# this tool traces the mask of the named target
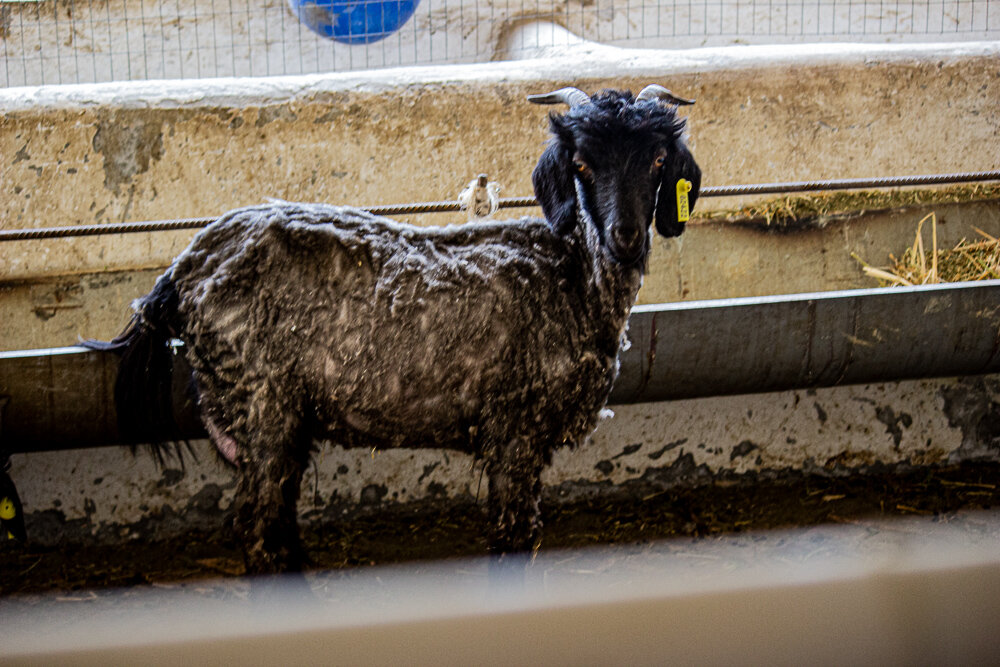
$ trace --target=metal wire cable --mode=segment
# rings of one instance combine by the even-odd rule
[[[820,191],[901,187],[948,184],[1000,180],[1000,170],[991,171],[893,177],[829,180],[746,185],[706,187],[701,190],[699,197],[713,197]]]
[[[705,187],[699,192],[699,197],[717,197],[861,189],[903,187],[992,181],[1000,180],[1000,170],[990,171],[863,179],[846,179]],[[9,230],[0,230],[0,242],[90,236],[112,234],[166,231],[201,228],[215,221],[217,216],[166,220]],[[367,212],[384,216],[462,211],[462,205],[456,201],[431,202],[363,207]],[[499,209],[536,207],[538,201],[533,197],[500,198]]]

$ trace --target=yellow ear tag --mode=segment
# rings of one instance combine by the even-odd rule
[[[692,188],[692,183],[684,178],[677,180],[676,188],[677,202],[678,222],[687,222],[690,218],[690,210],[688,193]]]
[[[5,497],[0,500],[0,519],[5,520],[9,520],[14,518],[16,514],[16,509],[14,504],[9,498]]]

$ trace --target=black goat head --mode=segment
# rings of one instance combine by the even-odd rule
[[[660,86],[650,85],[636,96],[627,91],[605,90],[592,97],[575,88],[566,88],[548,94],[529,96],[530,101],[542,104],[566,103],[571,107],[565,114],[550,114],[550,127],[553,137],[532,174],[534,189],[547,221],[557,234],[566,234],[577,224],[578,214],[595,225],[599,240],[615,261],[624,264],[643,262],[649,250],[648,229],[655,214],[657,231],[665,237],[678,236],[684,229],[687,213],[694,206],[700,186],[701,171],[683,140],[685,120],[677,115],[676,106],[693,102],[679,98]]]

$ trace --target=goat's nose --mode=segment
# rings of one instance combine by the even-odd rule
[[[612,235],[616,243],[620,246],[627,247],[633,244],[637,239],[639,234],[639,230],[637,227],[625,225],[618,225],[612,231]]]

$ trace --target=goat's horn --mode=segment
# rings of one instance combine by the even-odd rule
[[[650,84],[643,89],[636,98],[637,101],[664,100],[676,105],[692,105],[696,101],[678,97],[669,90],[657,84]]]
[[[578,88],[572,87],[567,87],[556,91],[545,94],[534,94],[527,97],[528,101],[537,104],[556,104],[563,103],[568,105],[572,108],[590,102],[590,96]]]

